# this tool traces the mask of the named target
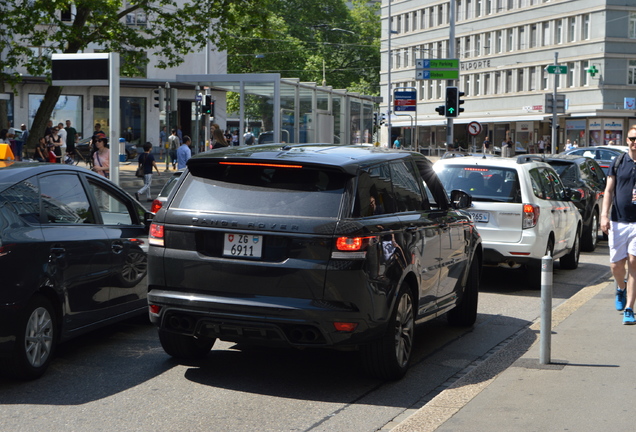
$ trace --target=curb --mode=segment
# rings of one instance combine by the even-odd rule
[[[462,376],[429,401],[423,398],[425,405],[389,431],[393,432],[433,432],[470,402],[474,398],[486,388],[503,372],[519,359],[539,340],[538,333],[540,329],[540,318],[525,328],[520,330],[488,353],[486,358],[478,359],[458,374]],[[552,330],[611,283],[611,271],[605,275],[599,278],[602,282],[583,288],[552,311]]]

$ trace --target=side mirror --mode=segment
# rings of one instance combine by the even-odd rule
[[[472,196],[469,194],[461,190],[452,190],[451,193],[451,200],[453,208],[458,209],[464,209],[468,208],[472,206]]]
[[[578,189],[572,188],[566,188],[565,191],[566,199],[575,203],[578,203],[582,201],[582,191]]]

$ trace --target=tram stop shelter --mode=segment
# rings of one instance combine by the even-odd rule
[[[241,131],[246,131],[246,112],[257,112],[263,125],[264,131],[271,131],[273,136],[270,142],[351,144],[373,143],[373,125],[374,101],[373,96],[366,96],[345,90],[319,86],[312,82],[302,82],[294,78],[281,78],[280,74],[223,74],[177,75],[175,81],[203,88],[208,87],[214,91],[236,92],[240,99],[240,108],[238,113]]]

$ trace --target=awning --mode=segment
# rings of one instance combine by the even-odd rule
[[[551,116],[551,114],[544,114],[523,115],[517,116],[495,117],[476,117],[462,116],[454,119],[454,124],[467,124],[474,121],[484,124],[485,123],[507,123],[529,121],[547,121]],[[418,120],[416,123],[417,126],[446,126],[446,118],[440,117],[439,119],[431,120]],[[402,117],[400,116],[392,116],[392,127],[411,127],[411,122],[408,117],[404,119],[395,119],[395,117]]]

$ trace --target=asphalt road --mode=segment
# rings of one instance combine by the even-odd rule
[[[510,271],[486,271],[482,283],[478,321],[472,329],[450,328],[444,316],[419,326],[413,366],[405,378],[397,382],[384,382],[362,375],[356,353],[323,351],[249,348],[219,341],[205,360],[181,365],[164,353],[158,341],[156,330],[140,318],[91,333],[61,345],[48,373],[37,381],[19,382],[0,377],[0,430],[5,431],[185,431],[388,431],[502,346],[513,336],[540,317],[540,291],[526,289],[522,274]],[[602,241],[594,254],[582,254],[580,268],[574,271],[560,270],[555,263],[553,307],[557,306],[585,286],[608,278],[607,243]]]

